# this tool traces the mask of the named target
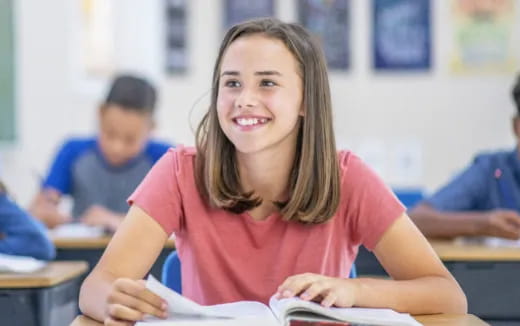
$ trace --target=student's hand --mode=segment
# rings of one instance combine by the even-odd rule
[[[97,205],[93,205],[84,213],[80,219],[81,222],[87,225],[96,226],[101,226],[107,229],[114,233],[122,222],[123,216],[115,213],[101,206]]]
[[[107,316],[104,321],[104,325],[134,325],[135,322],[143,319],[146,313],[147,314],[163,319],[167,318],[167,302],[147,289],[146,289],[144,280],[134,280],[126,278],[119,278],[114,281],[109,291],[107,299]]]
[[[58,205],[61,197],[60,193],[55,190],[51,189],[45,189],[39,193],[33,201],[28,211],[35,217],[42,221],[47,227],[52,228],[62,224],[71,222],[72,220],[70,215],[61,213],[58,209]]]
[[[484,214],[484,220],[483,231],[485,235],[504,238],[511,239],[520,239],[520,215],[516,211],[508,210],[493,210],[488,213]]]
[[[310,300],[315,301],[326,307],[334,306],[341,307],[352,307],[355,302],[356,294],[358,291],[356,283],[350,279],[344,279],[331,277],[310,273],[305,273],[289,277],[278,287],[277,294],[277,298],[287,298],[297,296],[304,300]]]

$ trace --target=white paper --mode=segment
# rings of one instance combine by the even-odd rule
[[[244,318],[252,320],[264,320],[270,322],[274,321],[276,326],[273,314],[267,306],[259,302],[245,301],[208,306],[202,306],[186,298],[165,286],[158,281],[151,275],[147,278],[146,286],[148,289],[162,298],[168,303],[168,320],[177,322],[182,320],[188,323],[197,321],[200,323],[202,319],[220,319],[221,321],[214,320],[217,324],[223,320],[229,322],[224,324],[229,325],[230,319],[240,319]],[[142,323],[142,325],[151,325],[151,321],[158,325],[165,322],[151,317],[146,319],[147,323]]]
[[[44,267],[47,263],[46,261],[38,260],[32,257],[22,256],[16,256],[12,255],[0,254],[0,272],[30,273],[38,270]]]
[[[79,223],[72,223],[68,224],[63,224],[58,226],[50,231],[51,237],[56,238],[96,238],[101,237],[105,235],[105,231],[103,227],[99,226],[91,226]]]
[[[333,307],[329,308],[324,307],[317,303],[302,300],[296,297],[278,300],[273,296],[270,300],[269,305],[279,320],[285,320],[287,316],[294,312],[312,312],[323,316],[353,323],[393,326],[420,326],[421,324],[408,314],[404,313],[399,313],[391,309],[371,308],[337,308]],[[326,318],[321,319],[326,321]]]

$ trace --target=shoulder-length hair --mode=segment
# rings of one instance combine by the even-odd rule
[[[195,165],[195,177],[199,193],[209,202],[210,206],[224,209],[239,214],[260,205],[263,200],[251,192],[246,192],[241,186],[234,146],[225,135],[218,122],[216,106],[219,89],[219,79],[222,59],[229,45],[239,38],[247,35],[258,34],[282,41],[297,61],[303,85],[303,98],[302,103],[304,115],[300,120],[295,156],[289,181],[288,198],[287,202],[276,202],[284,219],[306,223],[321,223],[330,219],[337,210],[340,194],[340,177],[333,129],[330,91],[325,58],[321,49],[308,31],[298,24],[284,23],[274,18],[263,18],[249,21],[233,26],[226,34],[222,42],[214,68],[213,75],[210,107],[196,130],[197,155]]]

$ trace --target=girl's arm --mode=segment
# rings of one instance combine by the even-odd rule
[[[398,311],[403,311],[415,314],[446,313],[467,313],[467,303],[465,295],[459,285],[440,260],[428,242],[405,213],[383,234],[374,251],[379,261],[393,280],[360,279],[356,280],[360,295],[357,297],[356,305],[363,306],[386,306]]]
[[[487,211],[463,210],[465,211],[449,211],[445,212],[437,210],[428,204],[423,203],[416,206],[410,212],[410,216],[418,227],[426,237],[434,237],[453,238],[457,236],[491,236],[512,239],[516,239],[520,238],[520,216],[515,210],[503,210],[499,209]]]
[[[397,311],[416,314],[451,313],[467,313],[467,304],[465,296],[459,285],[444,266],[425,238],[407,216],[403,213],[382,236],[374,251],[380,262],[394,280],[389,280],[364,278],[348,279],[332,278],[314,274],[303,274],[290,277],[281,285],[278,291],[280,295],[285,297],[297,295],[307,300],[316,300],[327,306],[334,305],[344,307],[350,306],[391,308]]]
[[[163,248],[168,236],[159,224],[139,207],[133,204],[127,215],[110,242],[99,262],[85,280],[80,290],[79,305],[82,313],[99,321],[104,321],[106,325],[112,324],[116,321],[136,321],[142,319],[145,313],[151,314],[160,317],[165,317],[166,311],[166,304],[162,299],[146,289],[142,279],[148,272]]]

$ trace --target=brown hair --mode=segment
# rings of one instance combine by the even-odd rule
[[[212,84],[211,103],[196,131],[197,152],[195,177],[199,192],[212,206],[228,210],[235,213],[240,213],[260,205],[262,199],[255,196],[253,192],[245,192],[241,187],[234,145],[227,139],[218,122],[216,106],[218,96],[220,71],[222,58],[230,44],[240,37],[253,34],[259,34],[282,41],[293,55],[298,64],[303,84],[303,108],[304,116],[300,121],[295,158],[289,180],[289,198],[287,202],[276,202],[284,219],[306,223],[322,223],[331,218],[337,210],[340,194],[340,177],[333,129],[331,101],[326,64],[322,51],[313,38],[303,27],[297,24],[285,23],[273,18],[262,18],[241,23],[230,28],[223,39],[214,68]]]

